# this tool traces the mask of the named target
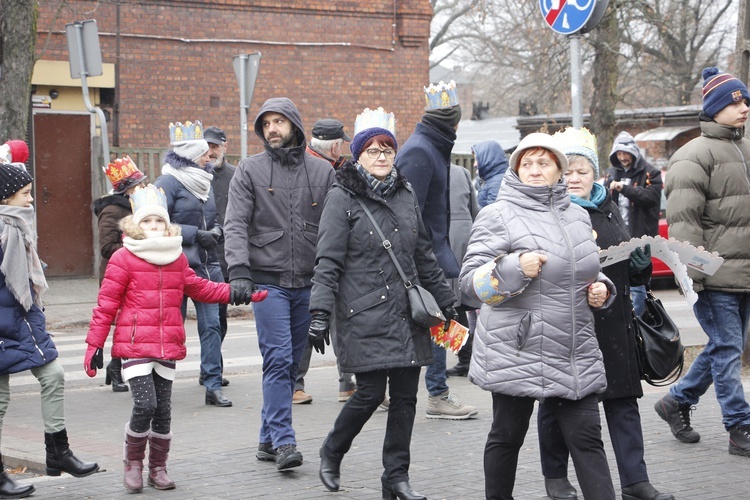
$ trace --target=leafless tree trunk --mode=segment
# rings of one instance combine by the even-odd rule
[[[38,4],[36,0],[0,0],[0,142],[13,138],[25,138],[27,128],[31,80],[35,58],[36,30],[38,11]]]

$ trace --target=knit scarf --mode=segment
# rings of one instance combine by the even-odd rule
[[[166,163],[162,168],[162,174],[175,177],[183,186],[195,196],[204,202],[208,199],[211,183],[213,176],[211,173],[196,167],[189,167],[175,168]]]
[[[167,236],[155,238],[141,239],[135,239],[129,236],[124,236],[122,245],[137,257],[145,261],[155,265],[166,265],[175,261],[182,254],[182,236]]]
[[[41,296],[47,291],[48,287],[43,271],[42,264],[37,253],[37,235],[34,229],[34,207],[24,207],[0,205],[0,223],[2,231],[0,235],[0,245],[4,254],[0,267],[0,271],[5,277],[6,286],[26,311],[29,311],[33,304],[42,307]],[[32,298],[32,287],[35,294]]]
[[[576,195],[571,195],[571,202],[585,208],[598,208],[603,203],[606,198],[606,188],[600,184],[594,183],[592,190],[588,199],[582,198]]]
[[[357,163],[356,166],[358,171],[376,195],[384,198],[394,187],[397,174],[395,167],[391,169],[389,175],[382,181],[381,181],[370,174],[361,164]]]

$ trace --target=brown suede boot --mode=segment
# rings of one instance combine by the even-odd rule
[[[128,422],[125,429],[124,456],[124,485],[127,490],[131,492],[140,492],[143,488],[143,479],[142,475],[143,467],[143,462],[150,432],[148,431],[141,433],[134,432],[130,427]]]
[[[167,473],[166,466],[172,438],[172,433],[165,435],[152,432],[149,441],[149,469],[148,484],[159,490],[175,489],[176,485],[169,477]]]

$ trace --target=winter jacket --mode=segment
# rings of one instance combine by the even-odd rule
[[[209,251],[203,248],[198,242],[196,237],[198,230],[210,230],[218,224],[217,217],[217,212],[213,189],[209,191],[208,199],[204,202],[193,194],[175,177],[168,175],[162,175],[153,183],[158,187],[163,189],[167,198],[170,222],[181,226],[183,241],[183,250],[191,267],[198,276],[216,280],[219,267],[218,255],[215,248]],[[170,151],[165,158],[165,162],[176,169],[188,167],[200,168],[197,164]]]
[[[644,285],[651,274],[651,266],[639,273],[630,273],[628,266],[628,259],[605,267],[602,271],[613,283],[617,293],[610,306],[605,309],[594,310],[595,327],[596,335],[603,357],[607,381],[607,391],[599,397],[604,400],[628,397],[641,397],[643,393],[638,366],[635,336],[632,315],[633,307],[630,296],[630,286]],[[630,239],[629,233],[616,205],[612,201],[611,196],[608,192],[606,197],[599,207],[584,207],[590,216],[598,247],[604,249],[617,245]]]
[[[436,129],[423,123],[417,123],[415,130],[399,150],[395,160],[395,165],[411,184],[417,196],[424,223],[431,239],[436,257],[447,278],[454,278],[459,275],[460,265],[456,257],[451,251],[449,235],[450,219],[450,157],[454,142]]]
[[[538,398],[555,397],[577,400],[593,393],[601,393],[607,388],[602,356],[594,331],[594,318],[587,300],[588,286],[597,281],[604,281],[614,296],[614,287],[600,271],[598,253],[588,214],[580,206],[572,205],[565,184],[539,187],[522,184],[515,172],[509,171],[504,178],[497,202],[482,209],[476,219],[461,273],[461,288],[464,293],[477,295],[474,288],[474,274],[480,266],[494,263],[492,275],[496,288],[508,297],[497,305],[483,304],[476,325],[469,379],[483,389],[507,395]],[[548,257],[538,277],[529,279],[520,270],[519,256],[527,252],[542,252]]]
[[[198,302],[213,303],[229,303],[230,287],[227,283],[217,283],[198,277],[190,266],[184,252],[171,263],[163,265],[156,265],[138,257],[126,248],[120,248],[112,257],[107,267],[94,310],[86,342],[94,347],[103,347],[109,334],[111,323],[115,323],[112,350],[112,358],[150,358],[172,360],[180,360],[186,357],[185,334],[181,309],[184,294]],[[143,232],[128,216],[122,224],[125,234],[135,239],[145,239]],[[170,236],[180,235],[180,226],[173,223],[170,227]]]
[[[750,159],[750,142],[743,137],[743,130],[704,120],[700,122],[702,135],[688,142],[671,157],[668,169],[667,216],[670,237],[703,247],[710,252],[716,252],[725,260],[713,276],[709,276],[688,267],[688,272],[693,281],[695,291],[708,290],[735,293],[750,293]]]
[[[224,221],[228,199],[229,185],[236,169],[236,167],[224,160],[221,166],[215,166],[213,172],[212,189],[213,189],[217,213],[217,223],[224,227]],[[223,239],[216,249],[223,277],[228,278],[228,271],[224,251],[224,241]]]
[[[340,156],[337,160],[329,157],[318,151],[310,145],[308,143],[306,151],[313,156],[323,159],[329,162],[336,171],[348,160],[344,156]]]
[[[482,182],[481,186],[478,191],[478,203],[480,209],[492,203],[496,200],[497,196],[503,177],[508,167],[508,162],[505,153],[500,145],[495,141],[487,141],[476,144],[472,147],[477,165],[477,173]]]
[[[58,357],[58,353],[54,343],[46,329],[46,321],[43,311],[37,305],[33,305],[27,312],[6,285],[5,277],[0,271],[0,376],[24,371],[47,364]],[[0,218],[0,235],[4,229],[4,222]],[[0,246],[0,263],[5,256]],[[26,266],[26,261],[18,263]]]
[[[476,195],[469,171],[460,166],[451,163],[451,181],[450,189],[451,201],[450,205],[451,209],[450,228],[449,232],[451,248],[453,253],[460,262],[463,258],[467,248],[473,222],[479,210]],[[464,305],[478,308],[480,304],[461,294],[458,279],[454,278],[449,281],[457,298],[457,306]]]
[[[453,305],[455,298],[432,251],[430,240],[425,230],[415,195],[404,177],[399,174],[395,182],[395,187],[384,199],[374,193],[350,161],[336,173],[336,183],[327,196],[320,225],[315,271],[310,301],[310,311],[324,311],[334,314],[337,334],[335,338],[338,363],[343,372],[359,373],[368,371],[429,365],[432,361],[432,345],[428,330],[411,321],[406,289],[398,272],[371,222],[356,199],[362,199],[382,229],[408,278],[416,281],[432,293],[441,307]]]
[[[661,201],[662,179],[660,171],[648,163],[642,156],[639,148],[630,134],[623,131],[616,137],[610,156],[610,162],[612,166],[607,172],[605,186],[609,187],[611,182],[629,179],[629,184],[623,186],[620,192],[613,190],[611,194],[614,202],[619,206],[621,195],[629,200],[628,217],[627,223],[631,237],[650,236],[657,236],[659,216]],[[634,156],[634,160],[627,172],[622,166],[616,155],[617,151],[625,151]]]
[[[327,192],[334,181],[334,170],[329,162],[306,153],[304,129],[298,110],[290,100],[285,98],[271,98],[262,106],[255,120],[255,132],[264,144],[265,152],[252,156],[241,161],[230,184],[230,192],[225,221],[225,252],[230,278],[251,278],[257,283],[292,288],[311,286],[319,222]],[[268,111],[285,115],[295,126],[296,146],[274,149],[265,141],[261,118]]]
[[[101,259],[99,273],[99,280],[101,284],[108,261],[117,249],[122,248],[122,232],[119,228],[119,221],[132,213],[129,197],[123,194],[110,194],[95,200],[92,204],[93,211],[98,220],[99,246]]]

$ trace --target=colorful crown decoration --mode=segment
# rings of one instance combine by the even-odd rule
[[[597,150],[597,138],[586,128],[577,129],[572,127],[568,127],[563,131],[556,132],[553,136],[563,150],[576,146],[583,147],[589,149],[596,154]]]
[[[106,167],[102,167],[105,174],[113,186],[116,186],[122,180],[142,173],[128,155],[123,156],[125,157],[115,159],[113,163],[109,163]]]
[[[150,183],[147,187],[137,187],[134,192],[130,196],[130,202],[133,213],[136,213],[141,207],[156,205],[163,207],[166,211],[168,209],[167,198],[162,188],[158,188]]]
[[[391,132],[394,136],[396,135],[395,116],[393,113],[386,113],[382,107],[378,107],[376,110],[372,110],[366,107],[361,113],[357,115],[354,126],[354,136],[363,130],[376,127],[385,129]]]
[[[431,83],[428,87],[424,87],[425,100],[427,109],[445,109],[450,108],[459,104],[457,88],[456,84],[454,80],[451,80],[447,83],[441,81],[436,85]]]
[[[169,124],[170,142],[172,143],[180,141],[203,139],[203,129],[201,121],[197,120],[194,122],[187,121],[183,124],[179,122]]]

